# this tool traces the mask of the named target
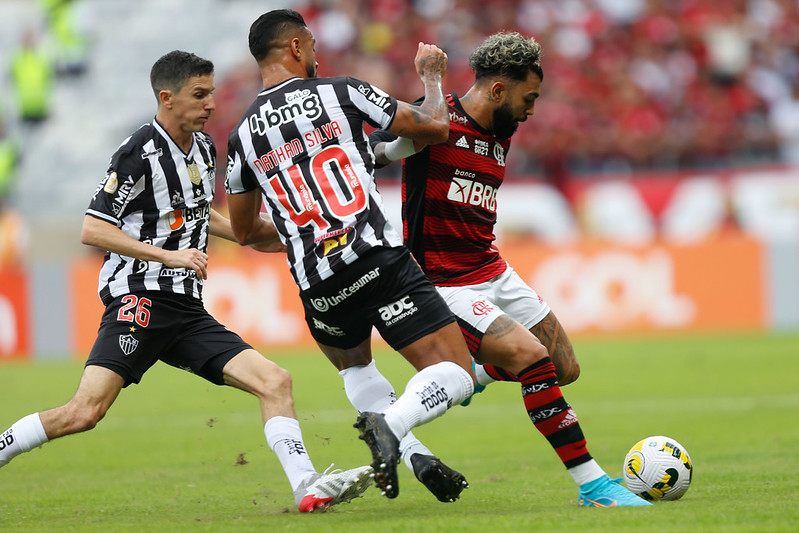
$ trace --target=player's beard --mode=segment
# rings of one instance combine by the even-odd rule
[[[515,132],[518,127],[519,122],[514,118],[507,101],[506,103],[495,109],[493,114],[494,134],[498,139],[502,140],[510,138]]]

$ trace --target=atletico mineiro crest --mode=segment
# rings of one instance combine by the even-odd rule
[[[188,172],[191,182],[195,185],[200,185],[202,180],[201,175],[196,162],[192,161],[187,167]]]
[[[133,337],[130,333],[126,335],[119,335],[119,344],[122,351],[127,356],[134,352],[139,345],[139,341]]]

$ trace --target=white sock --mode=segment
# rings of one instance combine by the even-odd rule
[[[7,430],[0,435],[0,467],[4,466],[14,457],[22,453],[27,452],[49,441],[42,424],[38,413],[33,413],[17,421]]]
[[[475,363],[474,366],[474,371],[476,379],[479,384],[484,386],[497,381],[489,375],[481,364]]]
[[[596,480],[606,473],[604,471],[593,458],[587,462],[578,465],[567,470],[572,476],[577,485],[581,485]]]
[[[281,464],[293,490],[297,489],[301,482],[316,472],[304,444],[299,423],[296,419],[280,416],[271,417],[265,424],[264,432],[268,444],[277,456]]]
[[[378,370],[374,360],[367,365],[358,365],[350,367],[339,372],[343,379],[346,394],[352,405],[360,412],[368,411],[373,412],[383,412],[396,401],[396,394],[392,385]],[[419,453],[427,455],[434,455],[431,451],[418,440],[412,432],[408,432],[400,442],[400,450],[403,460],[408,468],[413,470],[410,458],[413,454]]]
[[[424,368],[409,380],[404,393],[396,402],[385,411],[386,421],[394,434],[400,439],[413,428],[428,422],[442,415],[450,406],[459,404],[473,393],[473,382],[469,373],[458,365],[447,360]]]

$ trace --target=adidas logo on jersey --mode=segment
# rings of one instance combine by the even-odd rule
[[[468,149],[470,148],[470,146],[465,136],[461,136],[455,144],[455,146]]]

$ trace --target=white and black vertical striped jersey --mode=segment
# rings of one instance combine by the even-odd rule
[[[363,123],[384,129],[390,126],[397,108],[397,100],[366,82],[350,77],[292,78],[261,92],[230,135],[226,187],[229,195],[260,189],[266,206],[288,252],[288,259],[295,281],[301,289],[306,289],[336,273],[375,246],[393,247],[401,245],[401,236],[389,223],[374,182],[374,158]]]
[[[184,153],[157,121],[145,124],[123,142],[112,157],[106,176],[97,187],[86,213],[115,225],[132,238],[168,250],[196,248],[204,252],[207,248],[211,204],[214,195],[216,150],[210,135],[200,132],[194,133],[192,146],[188,153]],[[98,289],[101,300],[107,305],[112,299],[125,294],[143,291],[163,291],[201,298],[202,282],[191,269],[169,267],[159,262],[142,260],[108,252],[100,272]]]

